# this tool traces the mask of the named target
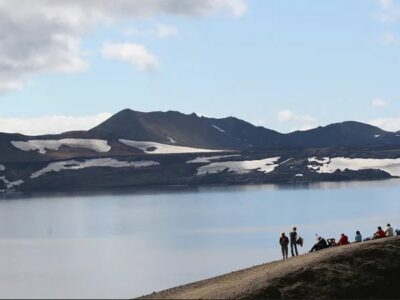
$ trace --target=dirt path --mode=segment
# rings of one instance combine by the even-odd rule
[[[253,298],[253,296],[258,294],[277,282],[281,278],[302,272],[307,269],[311,269],[325,265],[332,259],[340,257],[348,257],[353,258],[362,252],[384,247],[393,244],[400,250],[400,238],[396,237],[354,244],[346,246],[336,247],[309,254],[305,254],[300,256],[283,261],[278,261],[261,265],[202,281],[182,286],[145,296],[144,298],[151,299],[224,299]]]

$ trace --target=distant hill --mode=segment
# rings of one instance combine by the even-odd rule
[[[102,123],[88,131],[75,131],[52,135],[30,136],[0,133],[0,162],[17,162],[42,161],[80,157],[90,157],[123,156],[149,153],[157,148],[154,143],[160,143],[159,147],[164,147],[163,153],[174,153],[178,146],[193,148],[185,151],[196,152],[198,148],[202,152],[220,150],[253,151],[282,150],[316,148],[365,148],[400,147],[400,134],[386,131],[370,125],[352,121],[334,124],[305,131],[300,131],[284,134],[262,127],[255,126],[247,122],[234,117],[230,117],[218,119],[205,117],[194,114],[184,114],[176,111],[158,112],[140,112],[126,109],[117,113]],[[38,143],[51,143],[65,139],[83,139],[90,140],[95,143],[101,140],[110,147],[108,151],[94,151],[92,147],[82,147],[73,142],[65,143],[54,149],[48,149],[39,153],[39,149],[35,148],[25,149],[15,146],[15,142],[33,141],[34,146]],[[143,147],[135,147],[137,142],[147,142]]]
[[[299,147],[303,148],[310,147],[365,147],[391,145],[400,145],[400,136],[395,133],[385,131],[377,127],[367,124],[351,121],[338,123],[305,131],[299,131],[287,134],[286,136],[285,145],[289,147]]]
[[[153,141],[161,143],[216,149],[245,149],[255,147],[264,147],[267,145],[278,145],[283,135],[275,131],[255,126],[242,120],[232,117],[217,119],[200,117],[193,113],[188,115],[173,111],[144,113],[126,109],[116,114],[89,132],[96,134],[107,133],[119,138],[129,139],[143,141]]]
[[[124,188],[148,186],[168,186],[220,184],[280,183],[400,178],[400,134],[385,131],[370,125],[352,121],[334,124],[305,131],[300,131],[284,134],[262,127],[258,127],[234,117],[217,119],[172,111],[143,113],[127,109],[116,114],[91,130],[67,132],[60,134],[34,136],[0,133],[0,193],[18,191],[100,190],[110,188]]]
[[[205,147],[223,149],[248,149],[255,148],[266,149],[289,148],[330,147],[363,147],[395,145],[400,145],[400,134],[385,131],[372,125],[351,121],[333,124],[305,131],[298,131],[288,134],[284,134],[262,127],[258,127],[239,119],[232,117],[219,119],[200,117],[195,114],[188,115],[173,111],[144,113],[126,109],[116,114],[88,132],[96,134],[106,133],[120,138],[138,140],[153,141],[170,144],[174,142],[179,145],[194,147]]]

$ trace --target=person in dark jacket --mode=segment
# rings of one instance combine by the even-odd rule
[[[297,241],[297,228],[295,227],[293,227],[292,233],[291,231],[289,235],[290,237],[290,241],[291,253],[292,257],[297,256],[298,256]]]
[[[327,242],[324,238],[320,237],[318,237],[318,241],[317,242],[312,248],[310,251],[310,252],[317,251],[327,248],[328,248],[328,246]]]
[[[279,242],[281,247],[282,255],[284,260],[288,258],[288,250],[289,240],[285,233],[282,233],[281,238],[280,236]]]

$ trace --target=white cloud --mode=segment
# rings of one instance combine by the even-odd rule
[[[369,121],[368,123],[372,125],[376,126],[387,131],[395,132],[400,131],[400,118],[380,118],[382,119],[377,119]]]
[[[22,87],[22,83],[18,81],[8,80],[9,81],[0,82],[0,95],[7,92],[16,90],[20,90]]]
[[[162,24],[156,24],[156,26],[152,28],[150,28],[144,29],[135,27],[127,29],[123,31],[126,35],[131,36],[140,36],[153,37],[163,39],[174,37],[178,35],[178,28],[174,26],[170,25]]]
[[[157,24],[157,29],[156,27],[157,33],[157,35],[161,38],[167,38],[176,36],[178,33],[178,29],[174,26],[167,25],[163,24]]]
[[[372,100],[372,106],[376,108],[379,108],[387,106],[388,103],[384,100],[380,98],[376,98]]]
[[[391,33],[387,33],[383,35],[382,40],[383,45],[389,46],[393,46],[398,44],[399,43],[399,39],[398,38],[395,34]]]
[[[392,0],[377,0],[379,5],[380,9],[377,13],[374,14],[377,19],[382,22],[387,23],[392,22],[396,22],[400,20],[400,6],[396,1]]]
[[[94,27],[103,21],[111,23],[124,19],[134,19],[140,17],[152,17],[160,15],[206,16],[227,11],[230,15],[241,16],[246,10],[245,0],[116,0],[109,1],[89,0],[37,0],[33,1],[25,0],[0,0],[0,83],[1,81],[0,92],[12,91],[16,87],[20,88],[27,77],[38,74],[52,72],[77,72],[85,70],[88,66],[80,46],[81,39]],[[173,28],[159,27],[158,32],[160,36],[166,37],[174,34]]]
[[[59,115],[47,116],[36,118],[0,118],[0,132],[13,133],[20,133],[28,135],[54,134],[68,131],[83,130],[87,130],[92,128],[111,117],[111,113],[101,113],[96,115],[80,117],[75,117]]]
[[[307,130],[316,127],[316,123],[317,121],[315,117],[304,115],[298,115],[293,112],[289,110],[283,110],[278,113],[278,121],[282,123],[286,123],[292,126],[291,130]]]
[[[149,52],[143,45],[131,43],[124,43],[114,44],[108,43],[103,46],[102,52],[103,58],[118,60],[128,62],[132,64],[142,71],[155,69],[158,65],[158,61],[156,57]]]

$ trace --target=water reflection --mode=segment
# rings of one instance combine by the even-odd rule
[[[127,298],[195,280],[201,279],[279,258],[280,254],[277,239],[280,232],[289,230],[293,225],[297,225],[300,235],[306,240],[303,252],[310,249],[317,233],[327,237],[338,237],[341,232],[345,232],[352,238],[356,230],[361,230],[364,236],[371,234],[377,225],[384,225],[388,222],[400,228],[399,180],[370,182],[332,183],[288,186],[276,185],[186,188],[170,189],[166,191],[104,194],[80,194],[36,195],[32,197],[0,201],[0,297],[84,297],[89,298],[98,297]]]

